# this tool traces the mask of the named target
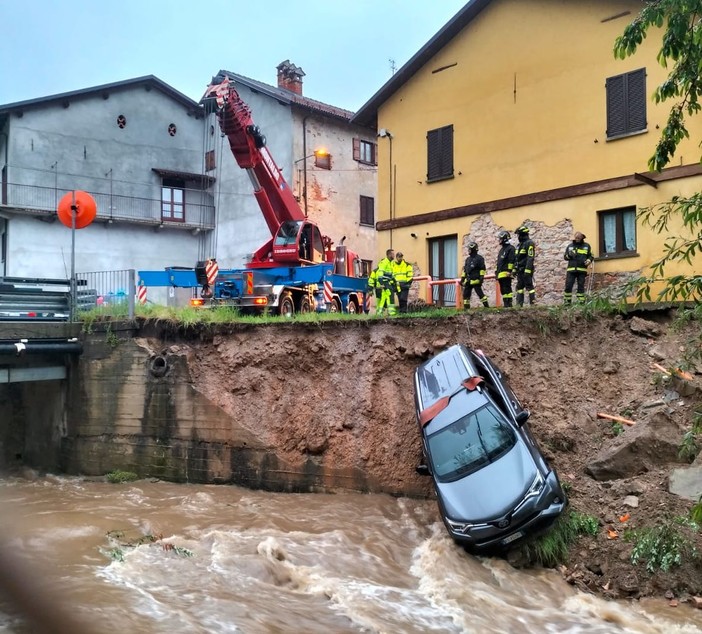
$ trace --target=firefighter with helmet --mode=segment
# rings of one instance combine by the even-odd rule
[[[536,294],[533,281],[535,252],[535,242],[529,238],[530,229],[527,225],[522,225],[515,230],[518,237],[518,244],[516,250],[516,268],[517,272],[516,297],[516,305],[523,306],[525,302],[525,293],[528,293],[529,304],[534,304],[536,299]]]
[[[564,296],[564,303],[568,304],[572,304],[572,292],[574,284],[577,280],[577,298],[580,303],[585,302],[585,282],[588,268],[593,260],[591,246],[585,242],[585,235],[580,232],[576,232],[572,243],[567,247],[563,258],[568,261],[566,276],[566,280]]]
[[[464,310],[470,309],[470,300],[473,289],[484,307],[488,307],[488,299],[482,288],[483,281],[486,274],[486,267],[484,257],[478,253],[478,244],[472,240],[468,245],[469,254],[465,261],[461,277],[461,285],[463,288],[463,306]]]
[[[504,308],[511,308],[513,296],[512,291],[512,279],[515,263],[515,251],[514,247],[510,242],[510,233],[502,229],[498,234],[498,239],[501,246],[497,258],[495,275],[499,285],[500,293],[502,297]]]

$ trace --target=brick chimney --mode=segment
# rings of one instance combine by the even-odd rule
[[[285,89],[299,95],[302,95],[303,78],[305,74],[303,70],[290,62],[289,60],[285,60],[277,66],[277,83],[279,88]]]

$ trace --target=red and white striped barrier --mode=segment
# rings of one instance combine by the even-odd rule
[[[216,260],[211,259],[206,262],[206,273],[208,285],[211,287],[214,286],[219,271],[218,266]]]
[[[327,304],[331,304],[333,300],[333,294],[332,283],[329,281],[324,281],[323,290],[324,302]]]
[[[140,305],[145,305],[147,301],[147,287],[142,280],[137,288],[137,300]]]

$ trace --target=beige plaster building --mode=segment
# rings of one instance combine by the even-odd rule
[[[650,173],[647,166],[672,104],[654,104],[651,95],[668,73],[655,61],[661,38],[653,30],[637,54],[624,60],[614,59],[613,44],[643,3],[625,0],[471,0],[360,109],[351,121],[379,128],[378,255],[389,246],[402,250],[421,272],[438,279],[459,276],[468,241],[476,240],[491,272],[498,249],[497,232],[528,224],[537,246],[535,281],[539,300],[554,303],[561,300],[565,273],[563,254],[575,231],[583,231],[595,254],[595,285],[611,285],[648,272],[649,266],[662,255],[663,238],[636,218],[639,209],[701,190],[702,182],[698,141],[701,121],[690,121],[691,141],[682,144],[672,166],[660,173]],[[441,292],[436,299],[451,304],[456,298]],[[685,269],[671,266],[665,273],[673,274]],[[681,227],[670,226],[670,234],[677,234]]]

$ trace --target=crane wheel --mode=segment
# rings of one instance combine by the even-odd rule
[[[285,292],[281,297],[279,307],[279,312],[281,316],[288,318],[292,318],[295,313],[295,307],[293,298],[291,292]]]

